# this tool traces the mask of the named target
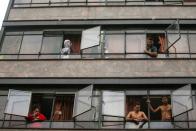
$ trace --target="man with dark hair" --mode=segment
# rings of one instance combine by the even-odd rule
[[[166,121],[170,121],[172,117],[171,112],[172,107],[171,106],[168,102],[168,100],[167,96],[163,96],[162,99],[162,105],[158,106],[155,110],[152,106],[151,107],[150,100],[149,98],[147,102],[149,103],[149,108],[150,106],[151,111],[156,112],[161,111],[161,120]]]
[[[147,39],[147,43],[146,50],[144,50],[144,53],[152,57],[157,57],[158,53],[158,49],[157,48],[154,44],[154,40],[152,38],[148,38],[150,39]]]
[[[141,128],[142,128],[144,124],[148,121],[148,119],[144,112],[142,111],[140,111],[140,103],[137,102],[134,107],[133,111],[130,111],[127,116],[126,119],[129,121],[134,122],[137,126],[139,123],[140,122],[144,122],[138,127]]]

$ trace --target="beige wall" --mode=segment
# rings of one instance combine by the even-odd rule
[[[129,77],[196,77],[196,60],[61,60],[58,61],[0,61],[0,77],[74,77]]]
[[[42,20],[46,19],[51,20],[51,19],[55,20],[68,19],[136,19],[142,19],[146,18],[150,19],[159,18],[180,18],[184,19],[189,18],[196,18],[196,8],[194,7],[182,6],[154,6],[156,7],[150,6],[133,7],[135,6],[131,7],[68,7],[48,8],[17,8],[11,9],[8,20]]]

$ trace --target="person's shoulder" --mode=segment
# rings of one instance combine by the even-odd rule
[[[127,114],[133,114],[134,112],[135,111],[131,111]]]
[[[146,114],[142,111],[140,111],[141,114]]]

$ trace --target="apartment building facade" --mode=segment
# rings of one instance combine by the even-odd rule
[[[141,106],[141,110],[147,115],[148,121],[143,125],[142,129],[149,130],[195,130],[196,116],[196,15],[196,0],[10,0],[0,35],[0,102],[0,129],[4,131],[13,130],[65,130],[140,130],[139,125],[125,119],[128,113],[133,110],[135,104],[139,102]],[[168,98],[171,109],[172,118],[169,120],[161,120],[161,111],[155,113],[150,109],[149,100],[153,108],[159,107],[162,103],[163,96]],[[38,105],[42,113],[46,116],[46,120],[41,122],[28,122],[25,117],[32,112],[34,105]],[[147,42],[156,38],[158,39],[159,46],[157,52],[157,57],[152,57],[143,52],[147,47]],[[66,48],[65,40],[69,40],[71,43],[69,52],[65,54],[61,51]],[[55,112],[60,109],[61,111],[61,117],[55,118]]]

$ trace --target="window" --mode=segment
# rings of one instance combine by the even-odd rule
[[[38,57],[38,55],[40,51],[42,40],[42,35],[24,35],[23,37],[22,46],[21,44],[20,54],[21,54],[19,58],[26,59],[26,58],[29,59],[37,59]],[[21,55],[23,54],[31,54],[29,55]]]
[[[138,94],[138,96],[132,95],[126,95],[126,118],[130,112],[133,111],[136,105],[136,104],[140,104],[140,111],[144,112],[144,113],[148,118],[148,105],[146,103],[146,96],[142,96],[141,94]],[[138,125],[132,122],[126,122],[126,128],[130,129],[131,128],[139,128],[140,125],[144,123],[142,122],[141,121]],[[148,128],[148,124],[146,123],[145,123],[142,128]]]
[[[126,38],[126,51],[127,55],[125,56],[128,58],[142,58],[146,57],[144,56],[143,52],[145,48],[146,41],[145,39],[146,35],[143,33],[139,34],[135,33],[127,33]],[[130,53],[137,53],[139,54],[128,54]],[[143,54],[140,54],[138,53],[142,53]]]
[[[64,40],[70,40],[72,44],[70,50],[71,50],[70,54],[70,58],[82,58],[80,57],[80,53],[81,39],[81,33],[79,32],[74,33],[76,34],[72,33],[74,34],[67,34],[65,31]]]
[[[5,114],[17,115],[20,116],[28,116],[29,109],[31,98],[31,94],[33,93],[25,91],[14,90],[10,89],[9,91],[7,105],[6,103]],[[27,107],[25,108],[20,108],[22,107]]]
[[[84,54],[82,57],[87,58],[100,58],[100,55],[102,46],[103,36],[101,31],[101,27],[99,26],[91,28],[90,28],[83,31],[82,33],[81,46],[80,48]],[[87,55],[91,53],[92,53],[92,55]]]
[[[178,90],[173,91],[171,97],[172,95],[172,112],[174,120],[174,121],[178,121],[182,120],[187,121],[189,120],[188,116],[188,112],[193,109],[193,105],[192,92],[191,85],[186,85],[182,87],[177,89]],[[177,127],[184,128],[188,128],[189,124],[188,122],[174,122],[174,126]]]
[[[1,49],[1,53],[4,54],[14,54],[12,55],[2,55],[1,58],[4,59],[17,59],[17,55],[15,55],[19,53],[20,46],[22,41],[22,36],[20,35],[17,36],[5,36],[4,39],[3,44]]]
[[[124,127],[124,123],[125,109],[125,92],[121,91],[103,91],[102,95],[102,99],[103,103],[102,104],[102,118],[104,122],[102,122],[102,126],[104,127],[117,128],[122,128]],[[119,121],[123,121],[122,122],[118,122]],[[118,121],[116,122],[114,121]],[[112,121],[114,122],[111,122]]]
[[[177,41],[174,45],[169,48],[169,53],[172,53],[168,55],[170,56],[168,57],[177,58],[190,58],[189,50],[188,41],[187,34],[181,34],[181,36],[180,40]],[[170,37],[172,38],[172,37],[171,35]],[[173,38],[174,37],[176,36],[173,36]]]
[[[45,32],[43,36],[43,40],[41,50],[41,54],[44,54],[39,57],[41,58],[59,58],[61,49],[62,47],[63,40],[63,36],[62,32]]]
[[[90,85],[80,90],[76,93],[74,104],[74,108],[73,117],[75,121],[76,121],[75,126],[79,128],[91,128],[97,125],[95,124],[97,123],[92,122],[95,120],[96,112],[96,107],[92,106],[92,102],[93,98],[92,100],[93,96],[92,98],[93,92],[93,85]],[[87,122],[82,122],[82,121],[86,121]],[[78,121],[80,122],[77,122]]]
[[[74,97],[73,95],[66,95],[62,96],[56,96],[55,101],[55,103],[53,109],[53,114],[52,119],[53,121],[66,120],[72,120],[72,113],[73,109]]]
[[[104,50],[105,48],[105,53],[106,57],[111,57],[109,58],[114,57],[119,58],[120,56],[120,58],[124,57],[125,49],[125,36],[123,32],[123,34],[114,32],[109,32],[107,33],[106,31],[105,40],[105,45]]]
[[[196,53],[196,42],[195,44],[196,38],[196,34],[194,33],[190,33],[189,36],[190,52],[192,53]],[[193,58],[196,58],[196,54],[191,54],[192,59]]]

